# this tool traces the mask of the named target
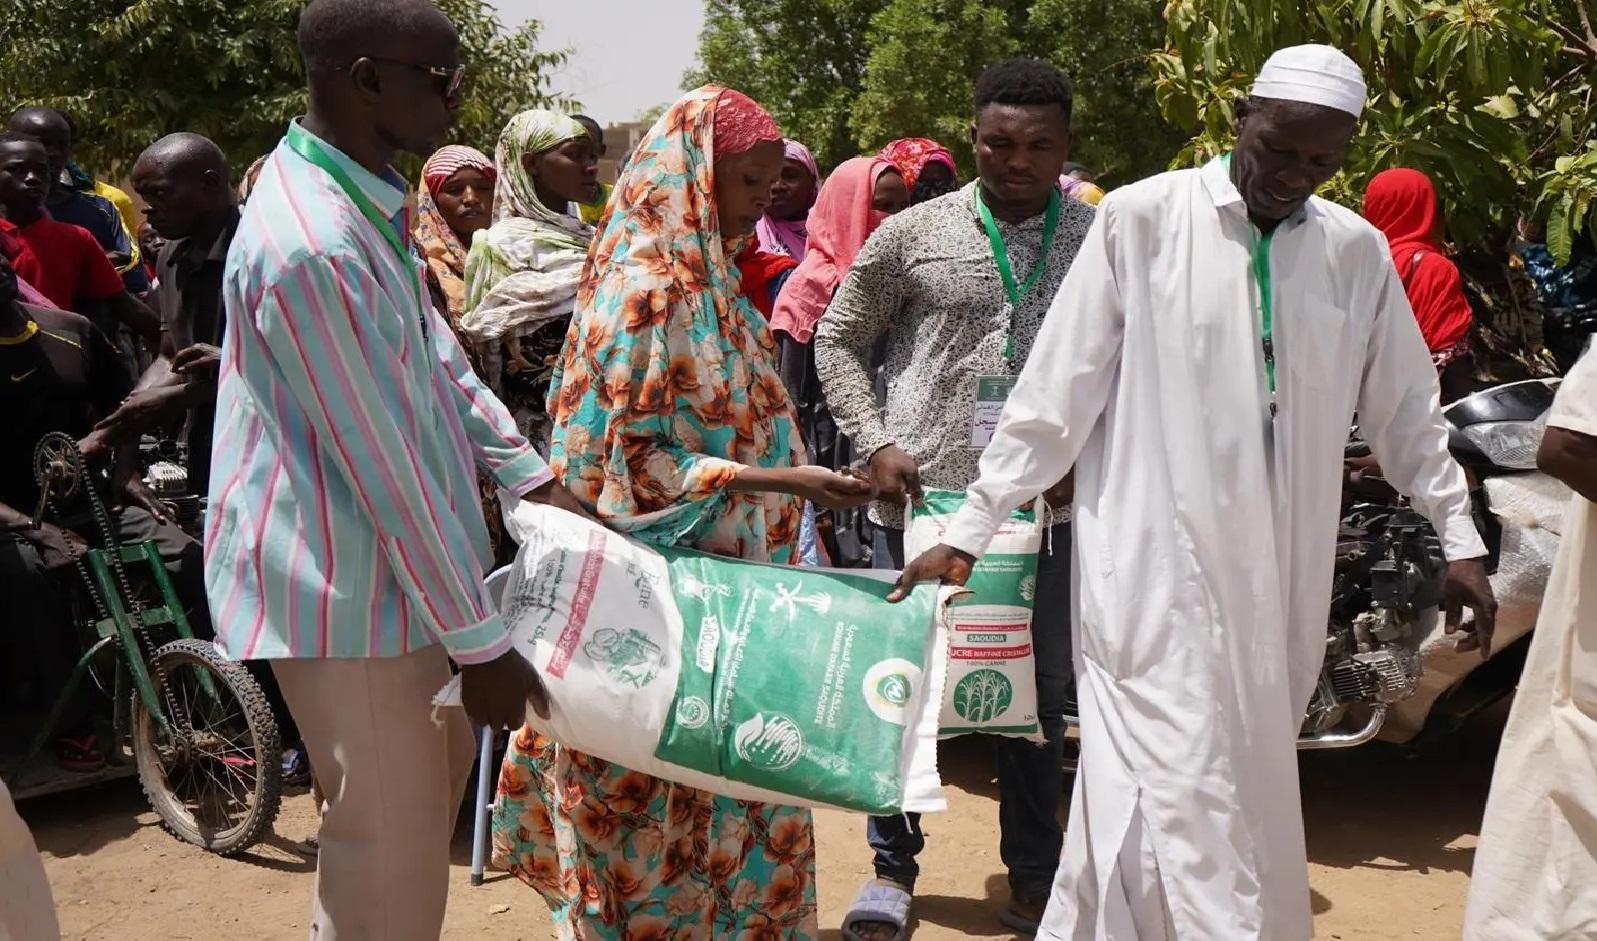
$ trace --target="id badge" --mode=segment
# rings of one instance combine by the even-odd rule
[[[975,396],[968,447],[983,450],[992,440],[1005,404],[1018,380],[1017,376],[980,376],[976,378]]]

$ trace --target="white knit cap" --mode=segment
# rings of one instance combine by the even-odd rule
[[[1356,117],[1360,116],[1366,100],[1366,86],[1359,66],[1341,51],[1328,45],[1308,44],[1277,50],[1266,62],[1259,72],[1250,92],[1254,97],[1304,102],[1340,110]]]

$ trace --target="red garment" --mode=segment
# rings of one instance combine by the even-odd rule
[[[747,246],[733,259],[740,274],[740,284],[743,292],[768,321],[772,316],[775,298],[771,289],[775,281],[784,273],[798,267],[799,262],[790,256],[764,251],[756,239],[749,239]]]
[[[745,152],[764,141],[783,141],[783,136],[775,120],[763,107],[743,93],[732,89],[724,89],[718,96],[713,117],[712,158],[717,160]]]
[[[908,138],[893,141],[882,150],[879,156],[893,165],[903,177],[908,190],[913,191],[915,185],[927,165],[934,162],[940,163],[957,175],[957,169],[951,153],[942,145],[933,140],[924,138]]]
[[[31,224],[21,227],[0,219],[0,230],[17,238],[27,249],[12,263],[18,275],[28,282],[56,306],[66,310],[75,309],[77,299],[103,300],[125,292],[125,285],[94,236],[83,228],[43,217]]]
[[[1433,355],[1452,353],[1467,340],[1474,316],[1464,292],[1461,277],[1455,264],[1446,257],[1440,238],[1439,206],[1432,180],[1418,170],[1398,167],[1375,175],[1366,188],[1364,216],[1386,235],[1395,266],[1428,347]]]
[[[879,177],[895,165],[882,158],[856,157],[844,162],[826,180],[809,215],[806,255],[782,290],[770,322],[773,329],[786,332],[801,343],[810,342],[816,324],[831,302],[832,296],[871,233],[887,216],[873,208],[874,187]]]
[[[34,288],[18,269],[25,268],[31,271],[37,271],[37,262],[32,254],[32,250],[16,235],[16,228],[0,218],[0,255],[4,255],[16,276],[17,284],[23,303],[50,308],[57,306]]]

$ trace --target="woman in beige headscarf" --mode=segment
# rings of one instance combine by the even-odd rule
[[[511,119],[500,136],[495,157],[497,177],[494,204],[494,225],[474,239],[466,264],[466,312],[461,319],[462,333],[479,355],[485,381],[509,407],[523,433],[543,452],[547,451],[550,429],[545,403],[549,382],[573,309],[579,278],[594,231],[571,212],[571,206],[592,199],[597,190],[597,159],[591,137],[580,123],[565,114],[541,109],[522,112]]]

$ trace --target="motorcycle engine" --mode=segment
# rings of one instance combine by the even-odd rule
[[[156,461],[148,466],[145,481],[151,492],[171,510],[173,522],[186,532],[195,535],[203,528],[203,498],[189,492],[188,472],[182,465],[169,461]]]
[[[1352,707],[1388,705],[1406,699],[1416,691],[1421,671],[1417,624],[1426,611],[1440,605],[1446,565],[1439,542],[1428,522],[1407,507],[1363,504],[1353,507],[1343,521],[1327,637],[1326,656],[1318,688],[1305,718],[1304,734],[1313,737],[1332,731]]]

